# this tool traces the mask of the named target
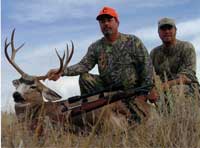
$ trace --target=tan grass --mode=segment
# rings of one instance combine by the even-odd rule
[[[33,133],[28,130],[26,124],[28,123],[19,123],[14,113],[2,112],[1,142],[3,147],[55,147],[59,148],[78,147],[107,147],[114,147],[149,148],[196,148],[200,147],[200,108],[199,103],[198,94],[195,94],[195,97],[186,96],[182,93],[177,91],[174,95],[170,90],[167,94],[163,94],[162,90],[159,90],[161,95],[161,101],[163,104],[162,99],[166,98],[170,101],[170,106],[162,105],[158,107],[162,107],[162,111],[159,112],[159,116],[156,116],[154,113],[152,118],[146,122],[140,125],[136,126],[129,125],[126,120],[121,120],[119,115],[118,117],[110,111],[109,107],[104,107],[103,111],[99,115],[99,121],[92,127],[92,131],[84,135],[67,132],[61,127],[55,127],[46,119],[41,123],[45,123],[44,130],[44,135],[39,138]],[[105,112],[110,113],[110,119],[104,116]]]

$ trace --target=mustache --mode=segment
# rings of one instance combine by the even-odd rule
[[[102,29],[107,30],[111,30],[113,28],[106,26]]]

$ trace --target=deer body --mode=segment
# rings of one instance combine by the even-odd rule
[[[30,80],[24,80],[24,78],[19,78],[21,79],[14,80],[13,83],[17,90],[13,93],[13,97],[15,102],[15,111],[19,121],[26,122],[28,121],[28,128],[33,131],[38,133],[36,134],[41,136],[43,129],[44,124],[44,120],[48,117],[49,121],[54,125],[62,126],[62,128],[68,128],[68,130],[77,132],[84,131],[89,128],[96,123],[102,110],[103,109],[97,109],[91,112],[84,114],[84,116],[80,115],[76,116],[70,116],[70,111],[62,112],[64,107],[70,107],[67,100],[55,102],[48,101],[47,103],[44,99],[47,100],[57,100],[61,99],[61,96],[41,83],[41,82],[36,79]],[[124,123],[125,117],[121,116],[119,121],[116,120],[119,118],[119,116],[113,113],[112,111],[116,112],[120,110],[125,114],[128,112],[123,105],[120,102],[110,105],[111,112],[104,112],[104,119],[114,120],[113,122],[120,122]]]

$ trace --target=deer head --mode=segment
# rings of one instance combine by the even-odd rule
[[[6,58],[9,62],[21,76],[21,78],[19,79],[13,80],[13,84],[17,90],[13,93],[13,97],[16,104],[20,106],[24,106],[32,104],[37,104],[43,102],[45,97],[45,100],[52,101],[61,100],[59,99],[63,98],[54,91],[44,85],[41,81],[47,79],[47,75],[37,76],[30,75],[24,72],[15,62],[15,56],[17,52],[20,49],[25,45],[23,44],[17,48],[15,48],[14,43],[14,39],[15,29],[14,29],[11,36],[11,40],[8,44],[7,42],[7,38],[6,37],[4,50]],[[67,45],[67,54],[65,57],[65,51],[62,57],[59,55],[56,49],[55,50],[60,62],[60,66],[57,72],[56,71],[57,74],[62,73],[67,66],[71,59],[73,54],[74,49],[73,42],[72,43],[72,48],[70,53],[69,55],[69,50]],[[8,47],[11,45],[12,52],[11,50],[11,56],[9,56],[8,51]]]

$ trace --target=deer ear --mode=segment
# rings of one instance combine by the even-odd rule
[[[42,91],[42,96],[44,100],[53,101],[60,100],[62,97],[54,91],[50,89],[46,89]]]
[[[18,87],[20,83],[18,79],[14,80],[13,79],[12,84],[15,85],[13,86],[17,88]]]

